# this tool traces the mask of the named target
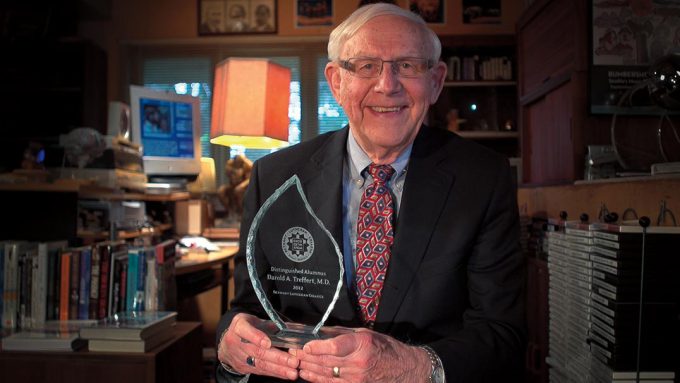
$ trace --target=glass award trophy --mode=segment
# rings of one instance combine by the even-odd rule
[[[332,337],[339,333],[337,328],[322,327],[333,309],[342,287],[344,271],[342,254],[333,237],[314,213],[305,196],[298,177],[294,175],[275,191],[265,202],[255,216],[247,237],[246,258],[249,276],[256,294],[270,321],[265,321],[259,328],[269,335],[273,346],[285,348],[300,348],[310,340]]]

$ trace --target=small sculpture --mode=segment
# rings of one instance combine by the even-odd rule
[[[225,170],[228,180],[228,184],[220,186],[218,193],[218,198],[225,208],[227,212],[227,216],[234,214],[231,218],[239,220],[243,211],[243,200],[245,192],[248,186],[253,164],[245,155],[238,154],[226,162]]]

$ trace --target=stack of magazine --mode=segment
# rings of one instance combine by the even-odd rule
[[[36,328],[13,333],[5,337],[1,340],[2,350],[11,351],[73,351],[82,348],[87,342],[79,337],[79,328],[90,324],[85,323],[79,324],[73,324],[61,323],[52,321],[47,323],[41,328]]]
[[[132,312],[128,311],[116,314],[93,326],[84,327],[80,329],[80,337],[88,341],[88,347],[90,351],[111,352],[125,352],[140,353],[147,352],[165,343],[173,337],[177,313],[165,311],[155,311]]]

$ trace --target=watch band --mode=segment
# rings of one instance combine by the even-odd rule
[[[431,347],[426,345],[421,345],[423,346],[418,346],[422,349],[427,353],[430,360],[432,369],[428,381],[430,383],[445,383],[445,380],[443,372],[443,365],[440,358],[436,353]]]

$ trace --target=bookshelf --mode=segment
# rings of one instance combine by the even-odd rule
[[[173,330],[174,334],[171,339],[146,353],[126,353],[92,352],[85,349],[72,352],[18,352],[0,351],[0,382],[37,382],[52,383],[61,382],[88,383],[92,382],[103,383],[200,383],[202,376],[201,324],[196,322],[178,322]]]

